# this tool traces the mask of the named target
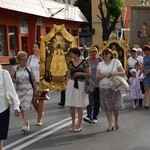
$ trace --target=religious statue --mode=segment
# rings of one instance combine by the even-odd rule
[[[40,57],[40,78],[41,88],[45,89],[54,90],[63,90],[65,89],[67,70],[68,72],[68,62],[70,61],[68,53],[70,47],[77,46],[77,38],[72,36],[67,30],[66,30],[64,25],[54,25],[50,32],[46,35],[43,37],[41,37]]]

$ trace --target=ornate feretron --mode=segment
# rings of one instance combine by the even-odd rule
[[[105,41],[103,42],[103,46],[101,47],[101,51],[102,51],[108,47],[111,48],[112,52],[114,56],[114,58],[119,59],[121,62],[125,70],[126,70],[127,62],[127,56],[129,48],[129,45],[125,42],[127,41],[121,40],[109,39],[111,40]]]
[[[70,47],[74,47],[77,46],[77,37],[72,36],[67,30],[66,30],[64,25],[55,25],[54,23],[53,27],[50,32],[46,35],[41,37],[40,54],[40,88],[42,89],[57,90],[61,90],[65,89],[66,79],[66,74],[68,70],[68,63],[70,60],[68,53]]]

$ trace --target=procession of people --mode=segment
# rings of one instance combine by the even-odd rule
[[[71,58],[71,60],[68,65],[68,71],[66,75],[66,87],[64,91],[64,101],[62,106],[64,106],[69,109],[70,114],[72,122],[69,129],[72,132],[81,132],[83,127],[83,121],[92,124],[97,123],[98,121],[99,110],[101,109],[105,114],[108,121],[108,126],[105,131],[110,132],[118,129],[122,126],[119,118],[120,110],[125,110],[122,95],[122,91],[118,90],[112,89],[110,85],[110,81],[112,77],[117,76],[123,77],[124,75],[128,76],[129,91],[128,92],[134,109],[139,107],[143,107],[146,109],[150,109],[150,45],[145,45],[142,49],[142,56],[137,55],[138,48],[131,48],[130,52],[130,56],[127,61],[128,67],[126,71],[123,67],[122,63],[118,59],[114,57],[112,50],[109,48],[104,49],[101,54],[96,45],[92,45],[88,51],[88,56],[84,58],[79,47],[73,47],[69,49],[68,53]],[[43,126],[44,105],[44,101],[36,98],[36,93],[39,88],[40,77],[39,70],[40,62],[39,57],[40,44],[37,42],[33,44],[34,54],[28,57],[27,53],[23,51],[18,52],[17,56],[18,64],[13,67],[10,73],[1,68],[0,68],[2,87],[7,86],[1,94],[3,97],[0,102],[0,122],[4,122],[3,118],[6,116],[6,120],[7,126],[0,124],[0,150],[2,150],[3,144],[3,140],[7,138],[9,123],[9,107],[6,103],[5,98],[5,94],[7,91],[12,98],[14,102],[15,115],[18,116],[21,114],[23,120],[21,129],[23,133],[30,132],[30,114],[31,106],[33,105],[37,113],[37,126]],[[85,81],[89,78],[93,80],[94,84],[94,90],[87,94],[85,91]],[[83,119],[83,111],[85,108],[87,111],[87,117]],[[9,86],[5,85],[4,78],[9,78]],[[76,123],[76,120],[76,112],[78,115],[78,119]],[[143,87],[140,86],[142,82]],[[5,75],[6,77],[2,77]],[[6,131],[4,135],[4,131]]]

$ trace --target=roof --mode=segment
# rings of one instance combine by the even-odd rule
[[[41,0],[41,1],[46,13],[48,14],[48,18],[49,17],[60,19],[69,20],[83,22],[87,22],[87,20],[82,13],[79,8],[74,6],[61,3],[49,0]]]
[[[87,20],[82,13],[79,8],[71,5],[64,4],[50,0],[0,0],[0,8],[16,11],[24,13],[26,13],[43,17],[50,18],[60,19],[64,20],[68,20],[80,22],[87,22]]]
[[[47,16],[41,4],[40,0],[0,0],[0,8],[2,8],[15,11],[26,13],[35,15],[44,17],[48,17]]]

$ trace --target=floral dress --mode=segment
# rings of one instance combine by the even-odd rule
[[[130,90],[129,95],[129,99],[133,100],[134,99],[142,99],[143,97],[143,96],[140,85],[140,80],[137,76],[136,78],[131,77],[129,80],[129,86],[130,84],[129,88],[129,92]]]
[[[11,73],[11,77],[16,79],[18,81],[16,85],[16,91],[19,97],[21,103],[20,103],[22,111],[23,110],[29,110],[31,107],[31,103],[33,96],[33,88],[31,83],[29,79],[30,77],[28,76],[30,76],[27,70],[28,69],[30,72],[32,80],[34,77],[35,79],[35,77],[32,70],[28,67],[28,68],[19,68],[18,66],[14,66],[12,69]]]

